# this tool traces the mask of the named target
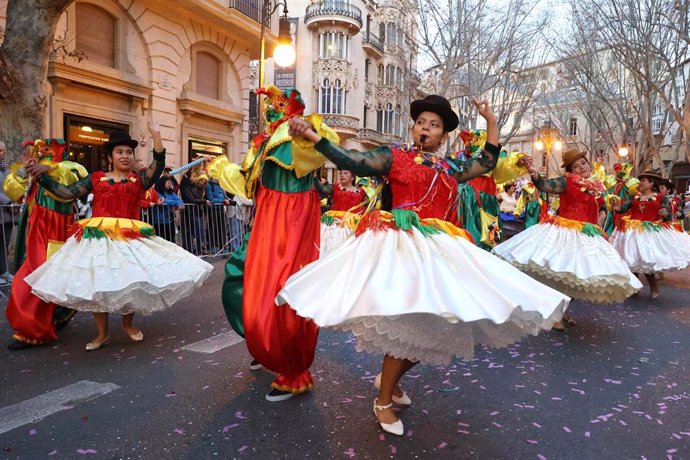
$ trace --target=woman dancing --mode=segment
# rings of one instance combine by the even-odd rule
[[[562,167],[566,170],[565,176],[544,180],[530,161],[528,167],[532,180],[539,191],[561,195],[558,216],[545,217],[540,223],[529,228],[494,248],[493,252],[536,279],[572,297],[593,302],[606,303],[620,301],[630,296],[641,288],[641,283],[628,268],[626,263],[607,241],[598,222],[605,217],[603,209],[603,183],[594,177],[585,152],[573,148],[564,152]],[[564,323],[557,323],[553,328],[564,331]],[[570,324],[576,324],[567,314],[563,319]]]
[[[289,278],[276,300],[290,305],[301,316],[313,319],[316,324],[351,331],[357,338],[358,349],[384,354],[379,394],[372,407],[381,427],[392,434],[403,435],[404,427],[393,411],[392,403],[410,404],[411,400],[398,385],[400,378],[419,362],[446,364],[455,356],[471,360],[477,343],[497,347],[507,346],[526,335],[548,329],[560,319],[569,301],[567,297],[533,280],[469,241],[466,232],[457,228],[457,182],[480,176],[495,167],[499,154],[496,120],[486,101],[473,101],[488,125],[488,139],[483,153],[471,159],[458,159],[439,156],[439,149],[458,124],[458,119],[445,97],[432,95],[411,104],[410,113],[414,123],[411,130],[414,147],[381,147],[369,152],[346,151],[317,135],[309,124],[298,119],[290,119],[291,133],[314,143],[317,150],[337,165],[360,175],[385,176],[390,183],[393,212],[375,211],[363,216],[355,235],[326,257],[311,264]]]
[[[134,150],[138,144],[128,133],[114,132],[103,146],[114,169],[109,172],[96,172],[69,186],[61,185],[46,174],[46,167],[37,164],[26,167],[28,173],[37,177],[40,185],[62,199],[74,199],[93,193],[93,216],[76,223],[73,235],[55,255],[26,278],[34,293],[43,299],[78,310],[92,311],[99,335],[85,346],[87,351],[97,350],[108,342],[108,313],[122,313],[122,328],[132,341],[141,342],[145,336],[133,324],[134,312],[150,313],[164,309],[190,294],[203,283],[212,270],[212,266],[174,244],[154,235],[153,227],[138,220],[140,215],[140,202],[146,192],[160,177],[165,165],[165,154],[158,124],[149,121],[148,125],[153,141],[153,162],[145,169],[136,172]]]

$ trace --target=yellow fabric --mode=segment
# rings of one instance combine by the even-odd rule
[[[59,251],[61,247],[65,244],[64,242],[53,240],[49,240],[46,252],[46,260],[50,259],[53,255]]]
[[[497,244],[497,240],[500,240],[500,229],[498,221],[498,217],[490,214],[483,209],[480,208],[481,232],[480,242],[492,247]]]
[[[18,170],[23,167],[23,163],[13,163],[10,168],[10,172],[6,177],[3,185],[3,189],[6,195],[14,202],[21,203],[28,184],[28,177],[20,177],[17,173]]]
[[[519,216],[523,214],[525,210],[526,205],[528,201],[526,197],[527,193],[525,193],[524,188],[523,186],[523,193],[520,194],[520,196],[517,201],[513,213],[515,216]]]
[[[238,195],[247,199],[245,188],[245,178],[242,173],[240,165],[230,162],[228,158],[224,156],[219,156],[212,161],[208,166],[207,171],[210,176],[218,181],[222,189],[234,195]]]
[[[59,163],[59,165],[63,166],[68,169],[75,173],[76,176],[80,179],[87,177],[89,173],[86,168],[82,165],[76,162],[66,160]]]
[[[81,227],[88,227],[97,228],[101,230],[116,229],[114,230],[123,229],[130,229],[138,231],[144,229],[153,229],[151,225],[141,221],[123,218],[103,217],[95,217],[91,218],[83,219],[77,222]]]
[[[491,173],[496,183],[503,183],[514,180],[523,175],[529,174],[526,166],[518,166],[517,162],[526,155],[519,152],[513,152],[504,157],[499,157],[499,158],[496,168]]]
[[[451,223],[440,219],[434,218],[426,218],[421,220],[422,225],[432,226],[439,229],[448,235],[468,239],[468,232],[465,230],[457,227]]]
[[[252,147],[245,155],[242,166],[232,163],[225,157],[219,157],[213,160],[207,168],[208,174],[219,181],[220,185],[225,191],[248,199],[252,199],[253,184],[258,180],[261,171],[260,160],[256,160],[256,150]],[[273,161],[288,170],[294,170],[296,177],[301,178],[319,168],[326,162],[326,158],[314,149],[314,144],[301,139],[295,140],[288,134],[289,128],[288,123],[282,123],[275,131],[267,142],[264,152],[268,152],[272,149],[286,142],[292,142],[292,164],[288,165],[273,157],[266,157],[267,160]],[[329,127],[323,121],[322,117],[316,113],[303,118],[313,126],[316,133],[334,143],[339,143],[339,136]]]
[[[560,203],[560,197],[558,196],[551,202],[550,206],[551,210],[555,212],[559,209]]]
[[[333,218],[335,223],[340,226],[348,228],[354,231],[357,227],[360,221],[362,216],[358,214],[356,214],[346,211],[331,210],[323,214],[324,216],[328,216]]]
[[[303,177],[322,166],[326,162],[326,158],[314,148],[314,144],[303,139],[295,139],[293,142],[292,154],[295,173],[298,178]],[[316,133],[334,143],[339,145],[340,141],[338,134],[325,124],[322,117],[318,114],[312,114],[303,118],[312,125]]]
[[[629,191],[629,195],[633,195],[637,193],[639,186],[639,180],[636,178],[631,178],[626,181],[626,185]]]

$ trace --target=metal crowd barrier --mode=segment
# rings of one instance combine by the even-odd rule
[[[253,208],[248,206],[222,205],[209,206],[190,204],[185,204],[183,210],[176,210],[166,205],[159,205],[141,209],[141,220],[154,226],[157,235],[180,246],[200,257],[227,256],[242,245],[245,234],[249,231]],[[20,207],[17,203],[9,205],[0,205],[0,297],[5,296],[2,289],[10,287],[12,278],[18,267],[14,266],[15,245]],[[75,220],[83,218],[75,213]]]
[[[157,235],[182,247],[186,250],[200,257],[228,256],[241,245],[245,234],[249,229],[253,208],[242,206],[215,204],[210,206],[185,203],[183,209],[176,209],[172,206],[166,205],[157,205],[141,209],[141,220],[152,225]]]

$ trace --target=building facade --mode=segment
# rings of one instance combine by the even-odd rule
[[[168,153],[167,164],[174,167],[188,163],[197,153],[226,154],[235,161],[240,161],[247,148],[248,136],[247,114],[250,85],[250,60],[259,57],[260,5],[258,0],[180,0],[173,2],[130,0],[77,0],[71,4],[61,16],[56,34],[56,42],[48,70],[49,99],[45,137],[63,137],[69,144],[70,155],[92,171],[109,168],[101,147],[113,130],[124,129],[141,142],[135,154],[146,161],[150,160],[150,145],[145,145],[147,138],[146,120],[149,116],[160,123],[163,140]],[[275,43],[278,20],[276,16],[267,33],[269,43]],[[0,24],[4,24],[5,7],[0,3]]]
[[[410,126],[409,105],[420,82],[416,67],[417,50],[414,38],[416,31],[414,3],[407,0],[385,0],[377,2],[369,0],[325,0],[313,2],[290,2],[290,13],[299,12],[300,18],[293,18],[293,37],[297,50],[297,58],[292,79],[286,78],[283,70],[276,68],[266,74],[280,87],[290,82],[300,90],[307,106],[306,113],[315,112],[322,114],[325,120],[341,137],[341,144],[346,148],[362,150],[407,141]]]

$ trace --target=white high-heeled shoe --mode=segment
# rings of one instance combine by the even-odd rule
[[[400,389],[403,393],[402,396],[398,397],[393,394],[392,398],[393,402],[400,405],[404,405],[408,406],[412,403],[411,399],[404,390],[400,387]],[[376,377],[374,383],[375,388],[380,389],[381,385],[381,378],[382,376],[380,372]]]
[[[374,413],[377,420],[382,429],[387,432],[401,437],[404,433],[404,427],[402,422],[399,418],[395,423],[387,423],[381,422],[378,418],[377,410],[382,411],[391,408],[393,403],[383,406],[377,404],[378,398],[375,398],[373,405]]]

